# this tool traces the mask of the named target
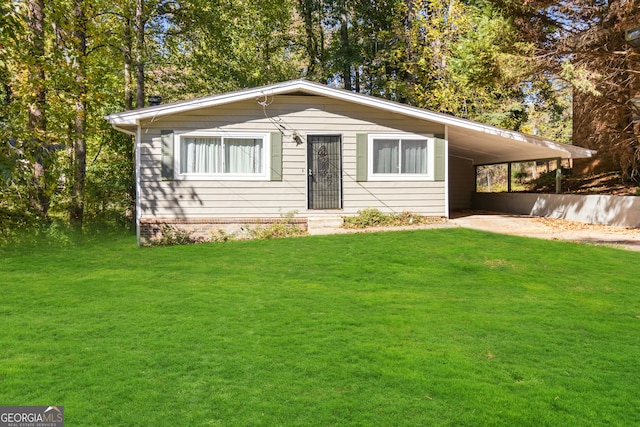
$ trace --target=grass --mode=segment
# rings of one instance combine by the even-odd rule
[[[506,236],[461,229],[447,229],[235,242],[176,247],[136,248],[134,238],[126,237],[54,247],[11,248],[0,253],[0,320],[0,401],[4,405],[64,405],[67,426],[361,426],[470,425],[541,426],[640,425],[640,293],[637,272],[640,254],[614,249]]]

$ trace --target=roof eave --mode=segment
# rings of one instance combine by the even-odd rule
[[[196,99],[112,114],[105,117],[113,125],[119,129],[136,128],[141,120],[159,118],[167,115],[191,111],[196,109],[219,106],[230,103],[296,92],[302,92],[314,95],[324,96],[390,112],[396,113],[422,120],[427,120],[447,126],[452,126],[469,131],[532,144],[549,148],[561,158],[586,158],[593,157],[595,151],[566,144],[561,144],[538,137],[496,127],[477,122],[427,110],[392,101],[335,88],[303,79],[290,81],[215,95]]]
[[[136,125],[140,120],[157,118],[168,115],[191,111],[197,109],[211,107],[252,99],[262,96],[271,96],[298,90],[312,92],[306,88],[311,83],[304,80],[295,80],[287,82],[215,95],[184,101],[181,101],[117,113],[105,116],[105,119],[116,125]]]
[[[136,125],[138,121],[150,118],[157,118],[167,115],[190,111],[196,109],[223,105],[229,103],[253,99],[260,97],[267,97],[299,91],[310,94],[326,96],[332,98],[368,106],[441,123],[474,128],[477,123],[399,103],[328,86],[302,79],[221,94],[190,100],[116,113],[104,117],[113,124],[124,125]]]

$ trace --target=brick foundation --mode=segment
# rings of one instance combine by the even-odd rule
[[[202,242],[219,240],[223,236],[232,236],[236,239],[251,238],[250,230],[269,227],[274,224],[285,224],[295,226],[304,231],[308,229],[308,218],[167,218],[165,219],[140,219],[140,245],[146,245],[161,238],[167,229],[188,234],[193,240]]]

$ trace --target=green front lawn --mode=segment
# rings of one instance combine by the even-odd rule
[[[109,239],[57,248],[13,248],[0,253],[0,405],[64,405],[67,426],[387,426],[450,425],[561,426],[640,425],[640,253],[575,244],[504,236],[461,229],[446,229],[235,242],[177,247],[137,248],[132,237]]]

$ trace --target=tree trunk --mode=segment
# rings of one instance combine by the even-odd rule
[[[133,60],[132,47],[133,43],[132,36],[132,21],[129,15],[124,19],[123,28],[123,46],[124,68],[124,92],[125,110],[133,110],[133,105],[132,77]]]
[[[305,46],[309,61],[307,71],[307,76],[313,78],[317,71],[316,67],[319,65],[322,66],[322,58],[321,54],[322,48],[322,44],[320,47],[316,37],[315,26],[314,11],[319,9],[315,0],[299,0],[298,6],[302,17],[305,31]],[[324,31],[320,28],[321,43],[323,43],[322,35]]]
[[[135,24],[136,36],[136,108],[143,108],[145,105],[145,80],[144,61],[145,39],[145,30],[146,22],[144,14],[144,0],[136,0]]]
[[[74,156],[74,173],[72,203],[70,213],[71,224],[77,229],[81,231],[83,222],[86,179],[86,94],[87,90],[86,83],[86,64],[87,46],[86,23],[83,0],[74,0],[74,7],[73,11],[75,20],[73,34],[75,49],[77,57],[75,67],[76,98],[75,103]]]
[[[271,46],[270,44],[270,40],[267,38],[264,42],[264,57],[263,55],[264,61],[266,74],[266,78],[268,82],[271,82],[272,69],[271,64],[271,54],[270,50]]]
[[[416,38],[414,35],[414,22],[416,17],[415,2],[414,0],[406,0],[407,12],[405,20],[405,37],[406,55],[403,73],[404,75],[404,80],[407,84],[410,93],[415,92],[415,87],[417,79],[415,71],[415,64],[418,62],[419,58],[416,52],[416,45],[415,47]],[[415,100],[413,96],[409,97],[412,99],[406,99],[409,94],[404,94],[404,98],[401,102],[408,102],[413,103]]]
[[[340,30],[340,38],[344,52],[342,59],[342,71],[345,89],[345,90],[352,91],[351,61],[351,47],[349,43],[348,26],[348,19],[346,11],[343,11],[340,16],[341,23]]]
[[[31,87],[30,102],[28,102],[28,127],[31,134],[31,144],[33,148],[34,159],[33,164],[33,181],[35,193],[32,202],[36,210],[43,218],[47,218],[50,202],[47,186],[47,164],[48,150],[45,144],[46,123],[46,98],[47,92],[45,82],[45,34],[44,30],[45,10],[44,0],[27,0],[28,7],[29,55],[32,60],[28,66],[28,74]]]
[[[137,77],[137,68],[134,64],[134,39],[133,34],[139,34],[133,24],[140,25],[143,23],[142,16],[143,9],[140,1],[138,1],[135,16],[128,7],[124,10],[122,49],[124,61],[123,65],[124,77],[124,94],[125,110],[132,110],[134,107],[134,99],[132,75],[135,67]],[[127,194],[130,205],[132,226],[135,227],[136,223],[136,207],[135,166],[132,169],[134,176],[132,181],[133,185],[128,189]],[[127,136],[129,143],[126,153],[128,159],[131,165],[135,165],[135,145],[133,137]],[[141,82],[142,86],[141,104],[144,105],[144,74],[142,74]],[[136,60],[140,60],[142,56],[137,54]],[[144,31],[142,37],[142,44],[144,44]],[[138,98],[136,95],[136,107],[138,104]],[[144,73],[144,66],[141,71]],[[139,79],[136,78],[136,84]]]

